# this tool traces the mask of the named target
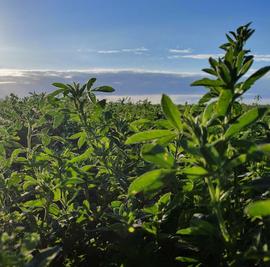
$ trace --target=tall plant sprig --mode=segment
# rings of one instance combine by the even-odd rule
[[[55,91],[48,96],[49,100],[52,101],[61,93],[64,97],[68,97],[74,105],[76,111],[79,116],[81,122],[87,134],[92,133],[91,128],[88,123],[88,119],[87,108],[89,108],[89,105],[95,106],[99,105],[103,107],[105,103],[105,100],[98,101],[95,92],[104,92],[109,93],[114,92],[113,88],[109,86],[102,86],[93,88],[94,83],[96,82],[96,78],[91,78],[89,81],[81,86],[79,83],[68,84],[58,83],[53,83],[53,85],[59,89]]]
[[[205,109],[202,115],[202,124],[209,127],[218,117],[223,127],[223,133],[219,136],[225,144],[222,153],[224,155],[228,149],[229,141],[243,129],[254,123],[263,117],[268,110],[263,107],[257,107],[245,113],[240,117],[232,112],[232,108],[236,103],[237,99],[249,90],[254,83],[266,74],[270,70],[270,66],[263,67],[248,77],[247,73],[254,62],[254,56],[249,54],[250,50],[245,50],[245,44],[254,32],[250,27],[250,23],[238,28],[235,32],[231,31],[226,35],[228,42],[219,47],[225,51],[224,56],[216,60],[212,58],[209,59],[210,67],[202,70],[215,77],[217,79],[203,78],[191,84],[194,86],[204,86],[210,91],[201,98],[200,103],[205,103],[214,98],[214,99]],[[225,179],[225,169],[230,165],[236,164],[237,165],[246,162],[250,152],[246,151],[241,155],[236,155],[233,161],[223,158],[222,163],[218,165],[221,170],[216,177],[216,182],[210,177],[205,178],[213,206],[219,222],[221,231],[225,241],[229,243],[231,238],[223,218],[219,200],[221,196],[220,193],[225,188],[222,188],[222,183]],[[216,145],[211,148],[217,151],[217,156],[221,151],[217,148],[220,143],[217,139]],[[212,139],[208,132],[208,141]],[[211,168],[211,164],[208,164],[208,168]]]
[[[200,101],[201,104],[205,103],[214,98],[219,98],[216,105],[217,116],[224,116],[229,114],[233,103],[238,98],[248,91],[255,82],[266,74],[270,69],[269,65],[258,70],[250,76],[247,74],[254,62],[254,56],[249,54],[250,50],[245,49],[245,44],[254,32],[254,30],[249,28],[251,23],[245,25],[238,28],[235,32],[231,31],[226,36],[228,41],[219,47],[225,52],[224,56],[217,59],[210,57],[209,59],[210,67],[203,69],[203,71],[215,77],[214,79],[208,78],[203,78],[192,83],[192,86],[204,86],[210,91],[204,95]]]

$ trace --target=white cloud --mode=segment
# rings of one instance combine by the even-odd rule
[[[106,54],[110,54],[127,53],[132,53],[138,55],[140,55],[148,51],[149,51],[149,49],[144,47],[140,47],[136,48],[129,48],[117,49],[99,50],[90,49],[84,48],[80,48],[76,50],[79,53],[91,53]]]
[[[21,77],[25,76],[25,72],[24,70],[16,69],[0,69],[0,77],[12,76],[13,77]]]
[[[0,84],[16,84],[16,81],[0,81]]]
[[[270,54],[255,54],[254,56],[254,60],[258,62],[270,62]]]
[[[192,49],[188,48],[186,49],[169,49],[170,54],[171,53],[173,53],[180,54],[178,53],[182,54],[185,53],[183,54],[187,53],[191,53],[192,51]]]
[[[208,59],[210,57],[211,57],[215,58],[225,56],[222,54],[192,54],[190,55],[185,55],[181,56],[184,58],[197,59],[199,60],[206,59]]]
[[[123,52],[130,52],[137,53],[141,53],[149,51],[150,50],[144,47],[139,47],[141,48],[127,48],[120,50]]]
[[[225,56],[222,54],[190,54],[188,55],[172,55],[167,57],[170,59],[177,59],[184,58],[191,59],[202,60],[209,59],[211,57],[215,58]]]
[[[97,53],[102,54],[112,54],[119,53],[122,51],[118,50],[101,50],[97,51]]]
[[[188,59],[203,60],[208,59],[211,57],[216,58],[224,56],[224,54],[189,54],[181,55],[181,52],[179,52],[178,53],[178,54],[168,56],[168,59],[179,59],[184,58]],[[270,62],[270,54],[255,54],[254,56],[254,60],[257,62]],[[172,53],[177,53],[176,50],[172,49],[168,50]],[[182,52],[183,53],[185,53],[186,52]],[[180,51],[182,50],[178,50]],[[187,53],[189,53],[188,51]]]
[[[145,52],[149,51],[150,50],[144,47],[140,47],[138,48],[127,48],[121,49],[105,50],[101,50],[97,51],[97,53],[104,54],[108,54],[125,53],[132,53],[137,55],[141,55]]]

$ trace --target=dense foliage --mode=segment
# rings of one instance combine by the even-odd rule
[[[152,105],[146,101],[135,104],[125,102],[108,103],[95,96],[101,92],[112,92],[113,88],[106,86],[94,88],[95,79],[91,79],[84,85],[55,83],[57,90],[48,95],[34,95],[21,99],[13,95],[0,102],[0,265],[5,267],[74,266],[242,266],[270,266],[270,157],[270,137],[268,108],[256,105],[248,106],[239,103],[239,99],[255,82],[269,71],[270,67],[259,69],[249,77],[248,72],[254,59],[243,46],[254,31],[246,25],[227,35],[228,42],[222,45],[224,56],[218,59],[209,58],[210,67],[203,70],[208,74],[206,78],[194,82],[192,86],[203,86],[208,90],[197,105],[177,107],[167,95],[162,96],[161,105]]]

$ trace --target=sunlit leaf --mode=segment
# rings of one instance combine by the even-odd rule
[[[225,133],[225,138],[229,138],[234,135],[238,133],[244,128],[255,122],[264,116],[268,109],[266,108],[260,107],[249,110],[240,117],[238,118],[236,122],[235,122],[229,127]]]
[[[129,195],[136,195],[136,194],[141,192],[145,194],[149,194],[156,193],[167,183],[171,180],[174,173],[174,171],[165,169],[160,169],[156,170],[145,173],[133,181],[129,187],[128,191]]]
[[[249,216],[253,217],[257,217],[257,216],[261,217],[268,216],[270,215],[270,201],[269,199],[267,200],[263,200],[250,203],[246,208],[245,211]]]
[[[212,80],[208,78],[204,78],[200,80],[198,80],[196,81],[191,84],[191,86],[199,86],[214,87],[219,87],[225,84],[222,81],[218,80]]]
[[[181,130],[182,128],[182,121],[181,123],[180,113],[177,107],[168,96],[163,94],[162,96],[161,103],[162,108],[164,113],[166,117],[169,121],[176,129]]]
[[[193,166],[195,167],[188,167],[183,169],[182,172],[188,175],[190,175],[203,176],[208,174],[208,171],[202,167],[198,166]]]
[[[223,89],[220,94],[219,98],[217,102],[216,109],[218,117],[219,116],[225,116],[227,113],[229,107],[231,103],[233,95],[232,91],[227,89]]]
[[[158,145],[147,144],[142,147],[142,156],[146,161],[151,162],[162,168],[172,168],[174,165],[174,158],[166,149],[159,145]]]

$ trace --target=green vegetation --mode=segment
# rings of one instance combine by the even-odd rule
[[[177,107],[168,96],[162,95],[161,106],[143,102],[135,105],[128,103],[108,103],[97,100],[96,93],[114,91],[110,86],[94,87],[95,79],[90,79],[85,85],[55,83],[57,90],[48,95],[34,95],[21,99],[13,95],[0,102],[0,236],[0,265],[5,267],[18,266],[123,266],[270,266],[270,136],[268,108],[256,105],[250,106],[239,104],[238,99],[259,79],[269,71],[270,67],[264,67],[251,75],[247,74],[253,62],[253,58],[243,46],[254,31],[246,25],[227,35],[228,42],[222,45],[225,55],[217,60],[209,58],[210,67],[203,70],[212,76],[194,82],[192,86],[205,86],[207,92],[196,105]]]

